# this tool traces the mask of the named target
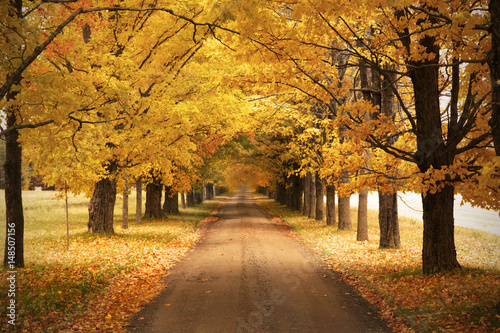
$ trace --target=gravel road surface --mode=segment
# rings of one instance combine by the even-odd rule
[[[202,241],[179,263],[175,266],[165,278],[167,283],[165,290],[130,321],[129,332],[303,332],[344,332],[349,333],[392,332],[364,299],[350,286],[341,282],[335,272],[325,269],[319,259],[297,242],[285,236],[274,222],[258,206],[247,189],[242,188],[226,201],[219,213],[220,219],[207,229]]]

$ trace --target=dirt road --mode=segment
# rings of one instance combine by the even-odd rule
[[[182,262],[175,266],[166,278],[167,288],[130,321],[129,332],[295,332],[363,332],[387,332],[391,331],[374,313],[367,304],[351,287],[340,282],[333,272],[323,269],[318,259],[296,242],[284,236],[277,227],[256,204],[248,190],[242,189],[227,201],[220,211],[221,219],[209,228],[204,238]]]

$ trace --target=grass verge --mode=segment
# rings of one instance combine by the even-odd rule
[[[128,229],[122,229],[119,215],[115,217],[115,235],[94,235],[86,233],[85,208],[83,197],[75,199],[70,229],[70,244],[68,252],[66,248],[64,210],[61,214],[61,202],[53,200],[49,193],[41,193],[37,200],[26,200],[27,216],[25,243],[25,256],[26,268],[16,270],[16,326],[8,325],[6,298],[8,287],[7,278],[9,274],[6,269],[0,270],[1,320],[0,331],[35,332],[123,332],[129,318],[163,289],[162,276],[199,240],[203,224],[217,219],[209,215],[227,198],[222,196],[196,206],[181,210],[181,214],[164,219],[145,221],[140,225],[130,222]],[[119,202],[115,211],[119,212]],[[37,218],[37,213],[44,212]]]
[[[400,226],[402,249],[378,249],[378,216],[376,211],[369,211],[370,241],[356,242],[356,231],[340,231],[336,226],[326,226],[324,222],[307,218],[264,196],[256,194],[258,201],[270,212],[290,225],[292,229],[301,241],[321,256],[327,265],[341,273],[345,281],[356,286],[363,296],[377,308],[381,316],[398,332],[500,332],[500,317],[495,308],[500,299],[500,236],[480,231],[457,227],[455,236],[458,260],[464,268],[451,272],[429,275],[423,275],[421,270],[422,224],[414,219],[400,217]],[[357,212],[354,207],[351,213],[355,230]]]

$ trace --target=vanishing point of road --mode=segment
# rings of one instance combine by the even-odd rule
[[[240,332],[344,332],[349,333],[392,332],[364,299],[350,286],[339,281],[338,276],[330,270],[326,270],[319,259],[297,242],[287,237],[279,230],[279,226],[257,205],[248,189],[242,188],[229,198],[219,211],[220,219],[208,228],[201,242],[165,276],[167,285],[161,294],[132,319],[128,328],[128,332],[203,332],[211,333]]]

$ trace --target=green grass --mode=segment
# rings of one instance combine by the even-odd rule
[[[500,236],[477,230],[459,227],[455,227],[455,239],[458,259],[463,268],[452,272],[429,275],[422,274],[422,261],[421,256],[423,228],[421,221],[403,217],[399,218],[402,248],[397,250],[393,249],[379,249],[378,211],[369,211],[369,241],[356,242],[357,208],[351,208],[351,216],[353,223],[353,231],[341,231],[335,226],[326,226],[324,221],[309,219],[263,196],[256,195],[259,201],[269,210],[286,221],[299,236],[302,242],[322,256],[326,264],[343,275],[346,281],[356,286],[364,296],[378,309],[380,314],[399,332],[407,332],[409,328],[417,332],[500,332],[500,318],[495,309],[495,305],[500,299]]]

